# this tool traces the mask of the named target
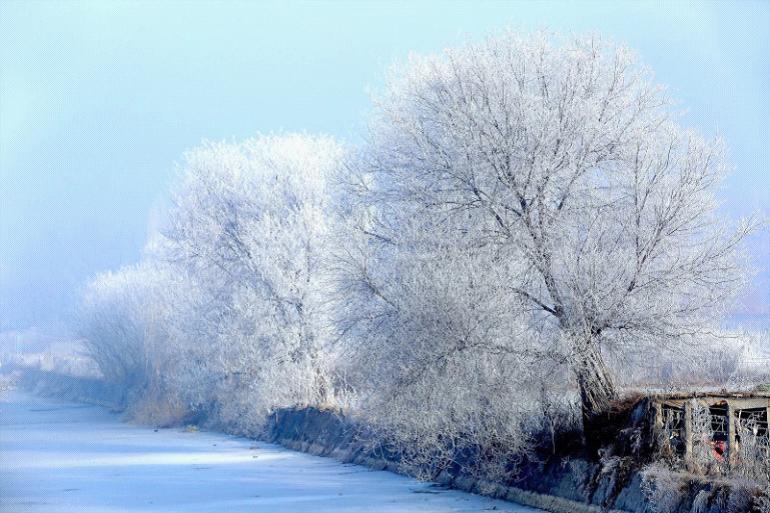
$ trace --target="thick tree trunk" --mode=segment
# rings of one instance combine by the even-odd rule
[[[582,350],[578,353],[574,366],[574,370],[579,388],[584,427],[587,427],[596,416],[608,410],[610,404],[618,395],[612,378],[606,365],[603,360],[599,346],[595,341],[591,340],[584,344]]]

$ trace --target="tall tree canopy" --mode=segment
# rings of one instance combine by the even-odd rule
[[[522,353],[554,357],[568,363],[579,387],[584,415],[589,416],[604,409],[617,392],[605,362],[606,353],[648,346],[674,346],[712,332],[712,318],[742,283],[744,274],[737,246],[747,229],[726,230],[716,217],[714,192],[726,167],[723,145],[679,126],[669,100],[629,51],[589,38],[561,42],[543,35],[524,39],[510,34],[432,56],[414,57],[394,73],[378,103],[369,141],[350,166],[352,189],[366,213],[355,222],[368,247],[381,247],[380,255],[414,251],[421,245],[405,233],[423,233],[422,241],[456,241],[484,252],[486,264],[473,267],[472,273],[496,275],[493,294],[499,295],[501,286],[514,301],[505,303],[523,323],[553,336],[538,341],[544,351],[529,350]],[[374,282],[370,268],[357,263],[347,289],[368,292],[373,301],[388,302]],[[522,350],[522,328],[512,323],[507,346],[513,352]],[[357,279],[366,286],[356,289],[349,285]]]

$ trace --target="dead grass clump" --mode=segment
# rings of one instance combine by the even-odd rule
[[[166,396],[154,394],[150,396],[142,398],[132,403],[126,411],[126,416],[132,421],[141,424],[151,425],[157,427],[169,427],[180,426],[186,424],[190,416],[189,412],[181,402]]]

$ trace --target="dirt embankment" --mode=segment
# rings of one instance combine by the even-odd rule
[[[701,479],[683,474],[666,474],[662,480],[651,472],[645,480],[643,467],[652,461],[653,440],[649,418],[650,401],[640,400],[629,407],[606,418],[605,428],[598,431],[606,442],[598,448],[596,458],[573,454],[544,457],[523,464],[516,477],[505,481],[492,481],[464,473],[458,468],[446,468],[437,475],[436,481],[445,486],[504,499],[558,513],[598,513],[619,512],[642,513],[747,513],[752,510],[751,497],[746,488],[722,481]],[[265,432],[265,439],[293,449],[356,464],[408,474],[409,469],[401,464],[399,455],[372,442],[370,430],[340,411],[303,408],[279,410],[270,417]],[[652,495],[666,503],[653,503]]]
[[[123,411],[127,407],[129,399],[123,389],[96,378],[77,377],[64,374],[33,369],[16,369],[5,374],[10,382],[20,388],[45,397],[52,397],[77,402],[99,405],[114,411]]]

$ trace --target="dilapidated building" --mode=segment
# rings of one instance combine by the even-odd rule
[[[654,429],[658,440],[666,443],[672,451],[688,460],[692,459],[696,446],[702,451],[705,446],[715,460],[734,462],[740,455],[741,444],[751,443],[759,446],[759,450],[770,450],[770,433],[767,422],[770,418],[770,392],[730,393],[724,391],[719,393],[689,393],[656,395],[651,397],[655,416]]]

